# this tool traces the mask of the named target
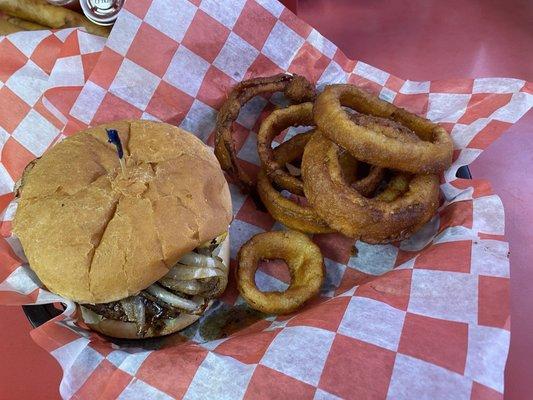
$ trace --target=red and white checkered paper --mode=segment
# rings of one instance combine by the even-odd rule
[[[350,60],[329,41],[274,0],[128,0],[107,41],[77,30],[22,32],[0,38],[0,207],[2,213],[0,248],[0,303],[15,305],[62,301],[69,306],[63,315],[32,331],[32,338],[56,358],[65,372],[60,389],[63,398],[185,399],[281,399],[392,398],[473,399],[502,398],[504,368],[510,339],[508,246],[504,236],[504,210],[487,181],[456,179],[458,167],[466,165],[533,106],[533,84],[516,79],[492,78],[418,82],[404,80],[362,62]],[[199,328],[210,318],[241,304],[234,282],[206,317],[180,334],[146,347],[119,346],[77,326],[73,304],[41,288],[41,284],[26,263],[18,241],[11,233],[11,221],[15,211],[12,188],[26,164],[58,140],[86,126],[124,118],[156,119],[182,126],[211,144],[216,113],[229,89],[242,79],[273,74],[284,71],[303,74],[319,85],[350,81],[393,103],[441,123],[454,138],[455,154],[453,165],[445,174],[441,189],[446,200],[436,216],[412,238],[398,244],[372,246],[357,242],[357,256],[349,256],[353,243],[337,235],[314,235],[325,256],[327,277],[320,296],[294,315],[262,319],[222,339],[205,341]],[[235,125],[238,154],[250,172],[258,171],[255,134],[262,118],[274,107],[286,104],[282,96],[274,95],[270,98],[257,97],[244,107]],[[231,185],[235,217],[230,229],[233,260],[240,246],[254,233],[281,228],[269,215],[256,210],[252,201]],[[287,277],[273,268],[257,272],[261,288],[286,288]]]

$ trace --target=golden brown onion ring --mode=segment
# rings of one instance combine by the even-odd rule
[[[274,154],[274,158],[277,163],[281,165],[293,164],[296,160],[301,160],[305,146],[311,138],[312,134],[315,130],[311,130],[296,135],[282,143],[273,150]],[[290,191],[290,186],[285,186],[279,182],[275,183],[282,189]]]
[[[301,180],[297,177],[293,176],[284,169],[285,163],[290,161],[282,162],[275,160],[272,147],[272,140],[284,130],[291,126],[307,126],[314,125],[313,116],[313,104],[309,102],[291,106],[273,111],[262,123],[258,133],[257,142],[259,157],[266,174],[270,179],[281,187],[297,195],[303,195],[303,185]]]
[[[416,142],[421,141],[414,132],[397,122],[382,118],[364,114],[355,113],[349,115],[351,120],[360,125],[387,136],[395,138],[403,142]],[[350,185],[361,194],[366,197],[371,197],[384,178],[386,170],[384,168],[373,165],[370,165],[367,175],[359,179],[346,181]],[[346,158],[346,154],[350,153],[341,148],[340,156],[341,166],[344,172],[346,166],[344,161]]]
[[[315,91],[312,85],[303,77],[297,75],[281,74],[269,77],[263,77],[246,80],[241,82],[235,86],[222,106],[217,116],[215,139],[215,154],[224,170],[237,180],[243,190],[248,192],[253,191],[253,182],[238,163],[234,141],[232,133],[232,124],[237,119],[241,107],[251,99],[256,96],[261,94],[278,92],[282,91],[293,102],[298,103],[313,100],[315,96]]]
[[[263,170],[260,170],[258,177],[257,188],[261,199],[272,217],[286,226],[301,232],[313,234],[316,233],[327,233],[333,231],[321,217],[310,207],[305,205],[301,205],[285,197],[274,188]]]
[[[292,229],[311,234],[333,232],[326,222],[308,205],[301,204],[283,196],[268,178],[264,169],[258,173],[257,191],[263,203],[273,218]],[[348,153],[342,153],[339,157],[340,167],[344,181],[366,197],[370,196],[376,189],[384,177],[384,168],[371,166],[367,175],[361,179],[357,180],[357,168],[358,162]],[[274,162],[281,166],[291,163],[297,159],[301,159],[306,145],[315,131],[311,130],[297,135],[282,143],[273,150]],[[282,184],[288,182],[282,180],[275,185],[282,189],[290,191],[290,184],[288,189]],[[302,184],[300,180],[295,177],[296,181]]]
[[[440,173],[451,165],[453,146],[450,136],[442,127],[424,118],[417,116],[380,99],[352,85],[346,84],[327,85],[322,93],[318,96],[313,109],[314,119],[317,126],[326,137],[346,149],[358,160],[367,162],[373,165],[414,173]],[[360,113],[388,119],[398,122],[414,132],[422,140],[417,142],[412,141],[406,142],[398,138],[359,124],[353,121],[350,115],[341,106],[348,107]]]
[[[381,134],[399,141],[403,143],[407,143],[420,142],[421,140],[413,131],[400,123],[389,119],[365,114],[355,113],[350,115],[350,119],[356,123],[356,124],[371,130],[377,134]]]
[[[258,193],[263,203],[273,218],[290,228],[306,233],[326,233],[334,231],[316,213],[311,207],[299,204],[292,200],[283,196],[272,184],[266,174],[265,170],[262,168],[258,175],[257,188]],[[274,149],[274,160],[281,165],[285,165],[302,156],[305,146],[311,137],[314,131],[309,131],[295,136],[288,141],[284,142]]]
[[[338,159],[339,147],[317,131],[305,148],[302,163],[302,173],[305,194],[309,202],[317,213],[321,217],[334,229],[350,237],[373,243],[390,242],[411,233],[413,226],[419,226],[431,218],[438,205],[439,181],[437,175],[427,175],[421,174],[413,176],[409,181],[408,188],[402,195],[389,202],[378,199],[366,198],[343,181]]]
[[[382,118],[364,114],[351,114],[350,118],[359,125],[372,129],[374,132],[379,133],[406,143],[419,142],[420,140],[414,132],[397,122]],[[365,197],[372,197],[376,189],[384,179],[385,175],[386,169],[374,165],[370,165],[368,174],[362,178],[350,183],[352,187]],[[391,184],[387,187],[382,196],[386,196],[382,200],[387,201],[391,201],[399,195],[406,191],[408,187],[408,182],[406,176],[397,176],[391,180]],[[341,154],[347,151],[341,149]],[[392,198],[393,195],[392,190],[396,196]]]
[[[318,293],[324,278],[324,269],[323,258],[318,246],[305,235],[294,231],[273,231],[255,235],[242,246],[238,254],[238,266],[236,272],[238,291],[251,307],[264,313],[285,314],[293,312]],[[289,269],[292,281],[285,292],[263,292],[258,289],[255,283],[255,275],[259,262],[266,259],[284,259]]]

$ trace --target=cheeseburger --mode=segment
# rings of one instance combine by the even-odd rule
[[[21,242],[30,266],[48,290],[78,303],[85,323],[93,329],[110,336],[122,338],[139,338],[165,335],[182,329],[198,319],[213,299],[221,295],[227,285],[229,250],[227,231],[232,215],[229,189],[217,160],[210,149],[192,134],[171,125],[147,121],[120,121],[80,132],[63,140],[27,167],[17,188],[18,206],[12,228]],[[117,131],[124,154],[121,160],[115,143],[108,142],[108,130]]]

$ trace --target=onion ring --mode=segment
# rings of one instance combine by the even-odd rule
[[[310,139],[314,129],[306,132],[300,133],[294,136],[288,140],[282,143],[273,150],[274,160],[281,165],[285,166],[286,170],[295,178],[288,182],[283,179],[276,179],[275,184],[279,189],[286,190],[294,194],[303,195],[303,186],[301,182],[301,170],[296,166],[295,161],[301,161],[304,148]],[[293,174],[291,170],[298,171],[298,174]]]
[[[286,162],[293,161],[276,161],[272,147],[272,140],[281,132],[291,126],[305,126],[314,125],[312,110],[313,110],[313,103],[307,102],[276,110],[269,115],[262,123],[257,138],[257,144],[259,157],[266,174],[270,179],[281,187],[297,195],[303,195],[303,185],[301,180],[287,172],[283,168]]]
[[[217,116],[215,132],[215,154],[221,165],[222,169],[229,173],[240,185],[242,190],[249,192],[253,192],[253,182],[238,163],[234,141],[232,133],[232,124],[237,119],[240,110],[243,105],[255,96],[262,94],[283,91],[290,100],[297,103],[313,100],[315,96],[315,91],[312,85],[302,76],[285,74],[280,74],[270,77],[263,77],[246,80],[241,82],[235,86],[222,106]]]
[[[421,139],[410,129],[398,122],[389,119],[365,114],[355,113],[350,115],[350,119],[356,123],[356,124],[367,128],[378,134],[384,135],[388,137],[393,138],[403,143],[407,143],[420,142]]]
[[[358,124],[390,137],[394,137],[403,142],[416,142],[421,141],[414,132],[397,122],[382,118],[363,114],[355,113],[350,115],[350,119]],[[367,175],[359,179],[353,180],[346,180],[349,185],[365,197],[371,197],[382,181],[385,175],[386,169],[374,165],[370,165]],[[340,154],[339,161],[341,161],[341,166],[344,172],[346,168],[345,161],[347,151],[342,149]]]
[[[274,187],[263,168],[258,174],[257,191],[264,205],[273,218],[289,228],[305,233],[313,234],[334,232],[322,218],[310,206],[300,204],[285,197]],[[345,152],[339,159],[342,164],[341,169],[344,179],[363,195],[368,196],[374,192],[383,178],[384,169],[371,166],[368,175],[358,181],[356,175],[358,162]],[[296,159],[301,158],[305,147],[315,131],[311,130],[297,135],[270,151],[274,158],[274,163],[281,166],[290,163]],[[290,182],[281,179],[277,186],[290,191],[282,184]],[[297,177],[290,177],[296,182],[303,188],[303,183]]]
[[[242,246],[238,254],[238,265],[236,273],[238,289],[242,296],[252,308],[265,313],[286,314],[293,312],[318,293],[324,278],[324,267],[323,258],[319,248],[304,234],[293,231],[273,231],[255,235]],[[283,259],[287,264],[291,277],[291,281],[286,291],[282,292],[263,292],[258,289],[255,283],[255,275],[259,262],[264,259]]]
[[[316,125],[325,136],[349,151],[356,159],[375,165],[413,173],[440,173],[451,165],[453,147],[451,139],[447,132],[440,126],[386,102],[352,85],[346,84],[328,85],[315,101],[313,112]],[[422,140],[417,142],[411,141],[408,144],[398,138],[373,129],[359,124],[351,119],[350,115],[343,110],[342,106],[349,107],[357,112],[383,118],[387,118],[400,123],[414,132]]]
[[[322,218],[321,219],[311,207],[299,204],[285,197],[273,187],[263,168],[258,175],[257,190],[263,203],[271,215],[278,221],[290,228],[306,233],[327,233],[333,231]],[[310,131],[295,136],[288,141],[281,144],[275,149],[273,153],[275,161],[281,165],[288,163],[299,157],[303,154],[304,148],[311,137],[314,131]]]
[[[301,205],[285,197],[274,188],[263,170],[261,170],[258,175],[257,188],[260,198],[268,211],[274,219],[280,222],[287,227],[305,233],[313,234],[320,233],[329,233],[334,232],[322,218],[316,213],[312,207]]]
[[[410,177],[406,174],[395,174],[391,179],[383,191],[375,196],[374,199],[386,202],[390,202],[396,199],[407,191],[409,187]]]
[[[321,217],[334,229],[350,237],[373,243],[386,243],[395,240],[403,232],[410,231],[401,237],[412,233],[412,227],[427,222],[438,206],[439,182],[438,176],[421,174],[413,176],[409,181],[408,188],[403,194],[389,202],[378,199],[366,198],[343,181],[338,159],[339,147],[320,133],[316,132],[305,148],[302,163],[302,173],[305,195],[317,213]]]
[[[395,138],[402,142],[408,143],[413,142],[419,142],[420,140],[416,134],[408,128],[395,121],[369,115],[361,114],[351,114],[350,118],[359,125],[366,127],[384,135]],[[351,187],[356,190],[365,197],[371,197],[382,181],[385,175],[386,169],[374,165],[370,165],[368,174],[362,178],[350,183]],[[404,175],[403,180],[393,179],[394,185],[389,187],[384,191],[383,198],[379,198],[384,201],[391,201],[407,190],[408,185],[405,181]],[[391,190],[395,190],[396,197],[392,198]],[[406,185],[401,186],[402,182]],[[403,186],[403,191],[400,190]]]

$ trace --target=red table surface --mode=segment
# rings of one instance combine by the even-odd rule
[[[362,60],[405,79],[420,80],[495,76],[514,77],[533,81],[533,2],[525,0],[472,0],[468,1],[454,0],[443,1],[431,0],[394,1],[359,0],[285,0],[293,10],[297,7],[298,15],[316,28],[353,58]],[[488,179],[492,182],[495,192],[501,196],[506,210],[506,229],[511,251],[511,304],[512,324],[511,347],[506,371],[505,400],[531,399],[533,384],[531,377],[533,318],[533,270],[528,269],[533,251],[528,239],[533,237],[533,177],[528,169],[533,167],[533,112],[531,111],[477,159],[470,168],[474,177]],[[30,327],[19,307],[0,307],[0,399],[54,399],[59,397],[58,390],[61,371],[54,359],[34,343],[29,336]]]

